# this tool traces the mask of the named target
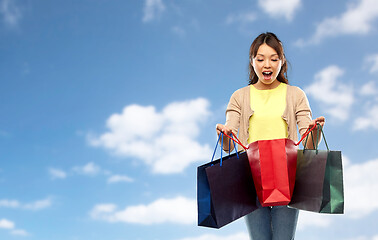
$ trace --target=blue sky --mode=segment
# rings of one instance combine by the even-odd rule
[[[344,164],[346,215],[333,216],[301,212],[296,239],[377,240],[378,186],[378,151],[376,147],[378,128],[378,6],[374,0],[322,1],[282,0],[205,1],[195,0],[146,0],[122,1],[118,0],[46,1],[0,0],[0,190],[0,239],[61,240],[248,240],[246,228],[242,219],[216,230],[196,226],[196,167],[209,161],[216,141],[215,124],[224,122],[225,107],[233,91],[248,84],[248,53],[251,42],[260,32],[273,31],[282,39],[291,67],[288,74],[290,83],[305,89],[315,116],[324,115],[327,120],[325,132],[330,149],[342,151]]]

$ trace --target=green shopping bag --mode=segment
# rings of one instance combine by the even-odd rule
[[[289,206],[298,209],[321,213],[340,214],[344,213],[344,202],[343,181],[342,158],[340,151],[333,151],[329,150],[323,131],[319,124],[317,137],[321,131],[327,150],[319,150],[316,146],[314,150],[306,149],[298,150],[296,180],[292,199]],[[307,144],[308,135],[305,139]]]

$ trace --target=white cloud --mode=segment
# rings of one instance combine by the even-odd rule
[[[186,32],[184,28],[179,26],[175,26],[171,28],[172,32],[177,35],[181,37],[185,37],[186,36]]]
[[[0,200],[0,207],[13,208],[24,209],[29,210],[33,210],[35,211],[50,207],[52,205],[52,201],[50,197],[45,199],[35,201],[30,203],[27,203],[23,204],[16,200],[10,200],[4,199]]]
[[[51,198],[48,198],[40,200],[30,203],[24,205],[23,208],[30,210],[34,210],[35,211],[50,207],[52,205],[52,201]]]
[[[233,234],[231,235],[223,236],[211,234],[207,234],[196,237],[191,237],[179,239],[182,240],[249,240],[249,237],[247,233],[241,232],[239,233]]]
[[[21,12],[18,6],[15,5],[15,1],[11,0],[2,0],[0,3],[0,15],[2,15],[3,20],[7,26],[12,28],[17,27],[20,20],[21,20],[22,16]]]
[[[247,24],[254,22],[257,18],[257,14],[256,14],[253,12],[242,12],[244,13],[235,14],[231,14],[227,16],[226,20],[226,24],[228,24],[228,25],[236,23]]]
[[[359,117],[354,120],[353,130],[363,130],[367,129],[374,130],[378,130],[378,90],[375,81],[370,81],[361,86],[359,93],[361,97],[363,97],[361,101],[363,102],[362,106],[361,106],[364,112],[359,114]]]
[[[361,218],[369,214],[378,210],[378,201],[374,201],[378,198],[378,192],[376,191],[378,188],[378,159],[369,161],[360,164],[356,164],[350,165],[344,169],[345,212],[348,217],[355,218]]]
[[[166,223],[185,224],[194,224],[197,219],[196,212],[197,214],[197,209],[196,200],[184,198],[179,196],[179,197],[168,199],[161,198],[147,205],[139,205],[126,207],[124,210],[117,211],[117,206],[113,204],[100,204],[95,206],[89,213],[92,218],[109,222],[120,222],[140,224],[146,225]]]
[[[21,229],[14,229],[16,230],[12,230],[11,233],[12,235],[21,236],[27,236],[31,235],[26,231]]]
[[[272,17],[275,18],[283,17],[287,19],[285,20],[291,21],[293,18],[296,11],[300,9],[301,4],[301,0],[259,0],[258,3],[261,8],[268,14]]]
[[[127,176],[123,175],[113,175],[109,177],[107,181],[109,183],[127,182],[132,182],[135,180]]]
[[[347,167],[351,166],[352,162],[350,161],[349,157],[348,157],[343,154],[342,155],[342,164],[344,169],[349,168]]]
[[[314,82],[309,86],[305,90],[306,93],[311,96],[315,99],[324,104],[323,112],[324,111],[333,117],[339,120],[345,121],[348,117],[350,108],[354,101],[353,87],[342,83],[346,81],[337,80],[344,75],[344,71],[337,66],[330,66],[318,72],[315,76]]]
[[[329,215],[316,213],[305,211],[300,211],[298,221],[298,225],[297,227],[299,231],[304,230],[305,228],[312,227],[310,228],[316,227],[327,228],[332,222],[332,218],[335,216]]]
[[[98,204],[91,210],[90,214],[92,218],[97,219],[101,219],[105,218],[104,214],[110,214],[114,212],[116,210],[117,206],[113,204]]]
[[[7,229],[13,229],[15,224],[13,224],[15,223],[6,219],[0,219],[0,228]]]
[[[20,229],[15,229],[15,223],[9,220],[2,218],[4,219],[0,219],[0,229],[8,229],[12,235],[25,236],[29,236],[30,234],[24,230]]]
[[[49,168],[48,171],[52,179],[65,179],[67,175],[64,171],[59,169],[53,168]]]
[[[0,207],[13,208],[17,208],[21,205],[20,204],[17,200],[12,200],[2,199],[4,200],[0,200]]]
[[[90,162],[82,166],[76,166],[72,168],[72,171],[78,174],[92,177],[101,175],[102,176],[107,176],[107,183],[129,182],[134,182],[134,179],[130,178],[129,176],[117,174],[114,174],[110,171],[102,168],[96,164],[92,162]],[[54,169],[54,173],[50,170],[50,174],[54,176],[55,178],[60,177],[66,176],[65,172],[61,170],[61,172],[65,174],[61,176],[61,175],[60,170]]]
[[[369,81],[371,82],[368,82],[362,86],[359,93],[364,96],[376,96],[378,92],[377,86],[376,85],[374,81]]]
[[[368,111],[367,109],[366,112],[365,116],[360,117],[356,118],[354,122],[353,127],[354,130],[373,129],[378,130],[378,104],[376,104],[372,106],[369,105]]]
[[[378,240],[378,235],[377,235],[370,237],[362,236],[351,238],[345,239],[348,240]]]
[[[109,117],[106,124],[109,131],[98,137],[89,136],[88,139],[91,145],[96,146],[103,147],[110,150],[119,156],[135,158],[152,167],[153,172],[165,174],[182,172],[188,166],[193,162],[206,161],[211,153],[209,146],[198,143],[196,139],[200,132],[200,123],[203,123],[209,117],[210,113],[208,109],[209,105],[208,100],[201,98],[183,102],[175,102],[168,105],[161,112],[157,112],[153,106],[146,106],[132,105],[126,106],[121,114],[114,114]]]
[[[73,168],[74,171],[78,173],[83,175],[87,175],[94,176],[100,173],[101,169],[99,166],[92,162],[90,162],[83,166],[77,166]]]
[[[374,30],[374,24],[378,17],[378,5],[376,0],[359,0],[349,4],[347,10],[339,16],[325,19],[320,23],[318,24],[315,32],[313,36],[309,38],[307,42],[303,40],[298,40],[298,45],[316,44],[322,41],[324,38],[337,36],[341,35],[354,34],[356,35],[367,34]]]
[[[365,61],[367,65],[371,65],[370,69],[370,73],[377,73],[378,71],[378,54],[372,54],[374,55],[370,55],[365,58]]]
[[[150,22],[160,17],[160,15],[164,12],[166,8],[162,0],[146,0],[145,3],[144,7],[144,11],[143,22]]]
[[[358,92],[360,97],[361,97],[360,102],[360,109],[363,109],[363,113],[359,113],[357,118],[354,121],[353,130],[366,130],[364,129],[378,130],[378,89],[376,81],[368,81],[361,86]],[[373,54],[366,57],[364,63],[364,69],[369,68],[370,73],[374,75],[378,72],[378,54]]]

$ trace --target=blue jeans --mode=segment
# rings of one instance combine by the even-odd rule
[[[289,208],[286,206],[262,207],[257,199],[257,202],[259,208],[249,214],[245,217],[250,237],[251,240],[294,240],[295,234],[299,211],[296,209]]]

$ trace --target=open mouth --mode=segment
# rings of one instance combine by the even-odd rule
[[[272,76],[273,72],[269,71],[265,71],[264,73],[263,71],[263,75],[265,79],[270,79]]]

